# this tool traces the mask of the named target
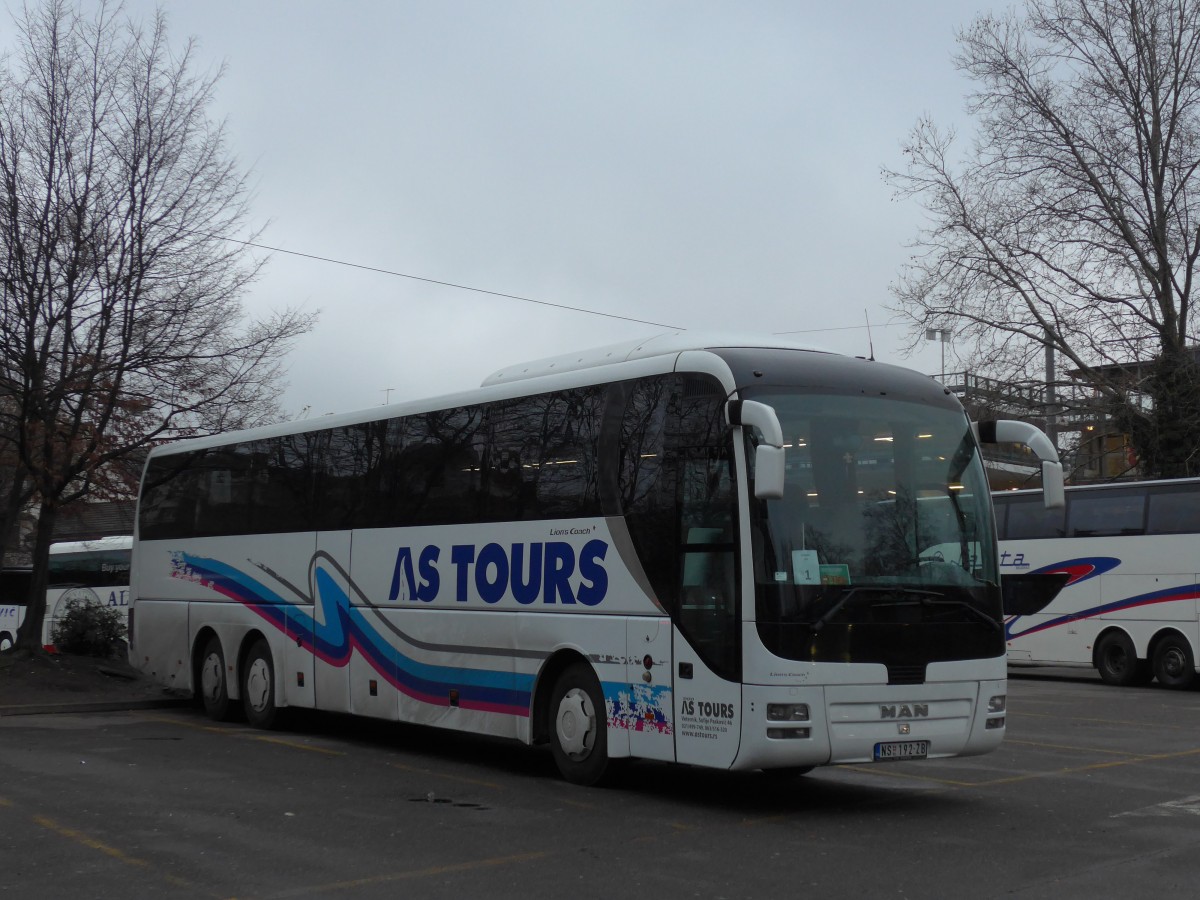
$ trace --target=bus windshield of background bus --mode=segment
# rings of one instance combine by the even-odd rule
[[[800,394],[763,390],[756,398],[775,407],[783,428],[787,469],[785,496],[780,500],[751,501],[758,619],[806,625],[815,631],[832,624],[956,621],[999,627],[998,580],[987,479],[966,417],[961,411],[876,397]]]

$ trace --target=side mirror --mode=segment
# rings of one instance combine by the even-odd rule
[[[1065,505],[1065,497],[1064,476],[1061,463],[1048,461],[1042,461],[1042,478],[1044,507],[1048,509],[1062,509]]]
[[[767,404],[750,400],[730,400],[726,406],[726,419],[730,426],[755,427],[762,433],[764,442],[756,448],[755,461],[755,496],[759,499],[781,499],[784,495],[785,471],[785,456],[781,426],[775,409]]]
[[[784,448],[761,444],[756,447],[755,470],[755,496],[759,499],[781,499],[784,495],[785,471],[786,473]]]
[[[1019,443],[1028,446],[1042,462],[1043,501],[1046,509],[1059,509],[1065,505],[1064,480],[1062,468],[1056,449],[1045,433],[1031,424],[1014,420],[994,420],[972,424],[978,438],[983,443]]]

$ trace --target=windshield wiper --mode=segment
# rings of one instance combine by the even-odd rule
[[[907,602],[918,602],[922,604],[930,604],[940,602],[954,603],[959,601],[942,601],[943,594],[935,591],[889,586],[867,586],[859,585],[845,591],[836,602],[809,626],[813,632],[819,632],[846,604],[857,593],[873,593],[918,598]]]
[[[940,599],[923,599],[921,603],[923,607],[940,606],[954,606],[964,609],[997,632],[1003,632],[1003,625],[997,620],[967,601],[959,599],[942,598]]]
[[[827,610],[809,626],[814,633],[820,631],[847,603],[855,593],[874,593],[892,595],[898,595],[901,599],[899,604],[918,604],[925,608],[940,606],[952,606],[965,610],[979,621],[997,632],[1003,632],[1003,624],[966,600],[948,598],[942,592],[912,588],[880,586],[856,586],[847,591]]]

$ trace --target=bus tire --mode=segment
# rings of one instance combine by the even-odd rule
[[[7,632],[0,632],[0,652],[6,651],[12,648],[15,642],[13,636]]]
[[[252,645],[246,656],[242,671],[242,697],[245,716],[250,725],[263,729],[271,729],[276,723],[278,716],[278,708],[275,701],[275,682],[273,664],[270,648],[266,640],[261,638]]]
[[[1167,634],[1158,641],[1154,650],[1152,664],[1155,678],[1166,688],[1179,690],[1189,688],[1195,679],[1194,658],[1189,642],[1179,634]]]
[[[220,639],[214,635],[206,643],[200,659],[198,678],[199,693],[205,710],[208,716],[215,721],[226,721],[231,717],[233,706],[229,696],[226,665]]]
[[[1105,683],[1115,686],[1131,686],[1144,682],[1145,665],[1138,659],[1132,640],[1122,631],[1112,631],[1105,635],[1098,643],[1095,650],[1095,664],[1101,678]]]
[[[548,729],[553,756],[561,774],[569,782],[581,785],[594,785],[602,779],[608,767],[606,709],[598,681],[590,667],[583,663],[575,663],[567,668],[558,678],[553,687],[549,709],[550,720]]]

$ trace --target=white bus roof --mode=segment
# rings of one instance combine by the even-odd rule
[[[815,352],[827,352],[811,346],[801,344],[774,336],[718,335],[678,331],[661,334],[637,341],[614,344],[541,359],[504,368],[493,373],[482,382],[483,387],[520,381],[539,377],[666,355],[672,355],[691,350],[710,350],[720,348],[788,349]]]
[[[793,350],[820,353],[830,352],[771,336],[718,336],[687,332],[672,332],[637,341],[586,350],[508,367],[486,378],[481,388],[347,413],[332,414],[315,419],[273,424],[247,430],[181,440],[153,448],[150,455],[154,457],[306,431],[315,431],[458,405],[504,398],[521,393],[520,383],[543,378],[543,385],[530,386],[532,391],[556,389],[555,376],[567,376],[563,382],[587,382],[584,371],[638,361],[673,358],[684,352],[736,348]]]
[[[124,535],[120,536],[108,536],[89,540],[58,542],[52,543],[49,552],[55,554],[90,552],[96,552],[131,549],[133,540],[132,535]]]

